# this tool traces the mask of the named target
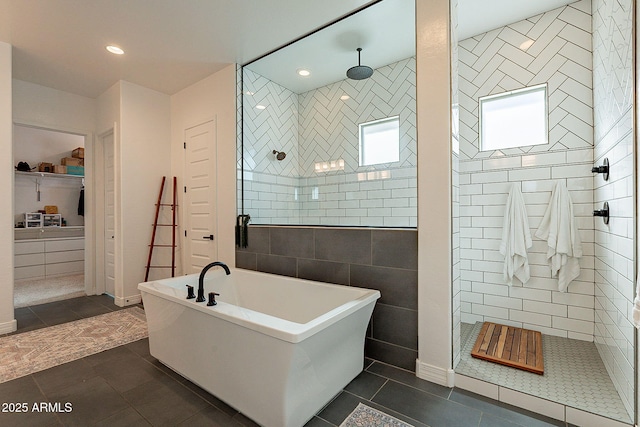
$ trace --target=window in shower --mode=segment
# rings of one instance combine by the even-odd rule
[[[548,118],[547,83],[503,93],[483,97],[479,98],[480,146],[482,151],[496,150],[535,145],[548,144]]]
[[[359,125],[360,146],[359,165],[364,166],[387,163],[399,162],[399,116],[395,116],[387,118],[360,124]]]

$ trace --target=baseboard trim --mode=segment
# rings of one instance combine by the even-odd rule
[[[447,368],[443,368],[420,362],[417,358],[416,363],[416,376],[422,379],[441,385],[448,387],[453,387],[455,383],[455,373],[453,369]]]
[[[0,334],[5,334],[15,332],[17,329],[17,321],[18,320],[14,319],[12,321],[0,323]]]
[[[125,297],[114,297],[114,302],[116,306],[123,307],[138,304],[142,302],[142,298],[140,294],[137,295]]]

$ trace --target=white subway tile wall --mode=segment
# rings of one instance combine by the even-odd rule
[[[344,80],[299,95],[249,70],[244,71],[243,82],[244,203],[245,213],[251,214],[251,224],[346,225],[355,226],[417,227],[417,198],[415,100],[415,58],[409,58],[377,69],[373,76],[365,81]],[[400,161],[396,163],[359,167],[358,123],[400,115]],[[344,171],[316,172],[315,164],[338,159],[344,160]],[[273,153],[273,149],[287,153],[285,160],[277,161]],[[339,99],[346,92],[351,97],[346,100]],[[258,104],[267,106],[262,110],[255,109]]]
[[[633,410],[633,328],[629,319],[634,295],[633,275],[634,229],[633,218],[634,196],[632,123],[633,115],[631,1],[584,0],[460,42],[460,218],[461,320],[466,323],[489,320],[538,330],[547,334],[595,342],[609,373],[629,412]],[[526,285],[509,287],[504,284],[498,247],[501,236],[501,222],[509,186],[516,183],[522,190],[533,235],[543,216],[553,187],[558,180],[564,181],[571,195],[583,247],[580,278],[570,284],[567,294],[558,292],[556,279],[551,278],[546,263],[546,243],[536,238],[529,254],[532,278]],[[547,146],[526,147],[492,152],[480,152],[478,145],[477,97],[546,82],[549,86],[550,142]],[[609,182],[590,172],[591,167],[602,162],[605,157],[609,158],[612,173]],[[592,210],[601,208],[604,201],[609,201],[612,217],[608,226],[592,217]],[[533,41],[526,50],[519,47],[529,40]]]
[[[461,320],[466,323],[489,320],[539,330],[547,334],[593,341],[594,327],[593,309],[594,301],[593,198],[593,114],[591,106],[592,86],[591,29],[590,0],[584,0],[460,42],[459,84],[460,88],[460,218]],[[518,282],[509,288],[502,278],[503,258],[498,251],[501,237],[504,211],[508,193],[512,185],[518,185],[522,191],[533,236],[542,219],[555,184],[562,180],[570,191],[584,250],[579,278],[570,284],[568,294],[557,292],[557,278],[552,278],[546,260],[547,242],[534,237],[534,244],[528,252],[532,278],[524,286]],[[478,137],[478,97],[548,82],[550,143],[546,145],[487,152],[480,151]]]
[[[604,201],[609,201],[612,216],[607,226],[600,220],[595,221],[594,247],[595,257],[595,343],[610,375],[629,412],[633,414],[634,400],[633,380],[634,352],[633,344],[635,331],[630,320],[635,288],[633,272],[634,240],[633,210],[634,202],[633,154],[634,150],[633,131],[633,108],[632,1],[593,0],[593,38],[594,56],[593,60],[595,145],[594,150],[594,164],[601,165],[604,158],[608,158],[611,165],[610,179],[606,181],[599,175],[594,177],[594,209],[600,209]],[[574,314],[577,322],[589,316],[575,307]]]

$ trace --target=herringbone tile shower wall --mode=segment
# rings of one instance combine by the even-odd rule
[[[583,0],[459,42],[460,132],[460,190],[461,318],[467,324],[487,320],[541,331],[547,334],[592,341],[594,332],[594,262],[593,177],[591,171],[593,159],[591,0]],[[583,247],[580,276],[569,285],[567,293],[559,292],[556,278],[552,278],[546,259],[547,243],[534,237],[533,247],[527,251],[532,277],[524,286],[519,283],[507,287],[502,277],[503,259],[499,251],[505,205],[511,185],[519,185],[523,195],[533,237],[548,205],[553,187],[558,180],[563,180],[570,192]],[[549,144],[496,151],[481,151],[478,136],[478,97],[504,92],[542,83],[548,83],[549,129]]]
[[[245,69],[243,77],[244,179],[244,197],[245,211],[251,215],[253,224],[288,224],[372,226],[416,226],[417,220],[415,58],[409,58],[377,69],[371,78],[361,81],[343,80],[299,95],[257,74]],[[400,117],[400,162],[364,167],[359,167],[359,124],[396,115]],[[319,173],[315,171],[315,163],[344,159],[344,171]],[[278,162],[272,152],[274,149],[288,153],[284,160]],[[265,105],[264,109],[256,109],[256,105]]]

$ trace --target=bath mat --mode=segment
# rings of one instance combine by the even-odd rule
[[[339,427],[374,427],[378,426],[383,427],[413,427],[412,425],[404,422],[396,418],[372,408],[361,403],[358,404],[358,405]]]
[[[8,381],[91,355],[106,350],[148,337],[147,325],[144,310],[138,307],[130,308],[32,331],[7,336],[0,338],[0,383]]]
[[[521,328],[497,324],[485,321],[470,354],[474,357],[542,375],[544,371],[542,344],[542,336],[540,332]]]

